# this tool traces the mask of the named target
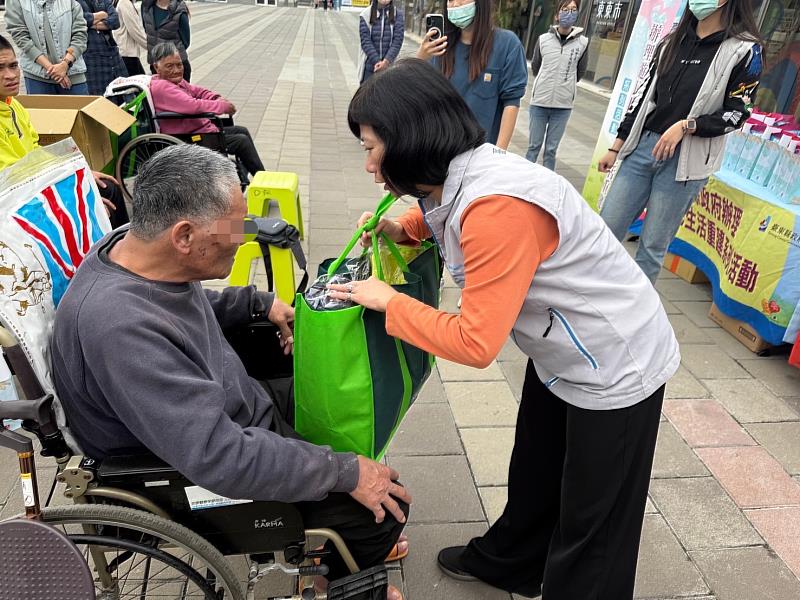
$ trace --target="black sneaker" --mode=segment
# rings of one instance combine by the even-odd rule
[[[477,577],[468,572],[461,562],[461,558],[467,546],[455,546],[442,549],[439,553],[437,559],[439,568],[448,576],[454,579],[462,581],[478,581]]]

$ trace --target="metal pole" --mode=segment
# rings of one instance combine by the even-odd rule
[[[536,5],[536,0],[531,0],[529,15],[528,26],[525,37],[524,50],[527,58],[528,54],[533,27],[538,19],[534,16]]]

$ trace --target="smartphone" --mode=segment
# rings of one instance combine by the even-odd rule
[[[425,19],[425,27],[427,32],[433,29],[435,32],[430,39],[434,40],[443,36],[444,30],[444,16],[441,14],[426,14]]]

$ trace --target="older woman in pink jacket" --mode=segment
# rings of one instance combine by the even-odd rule
[[[212,113],[220,115],[233,115],[237,108],[229,101],[217,93],[197,85],[190,84],[183,79],[183,64],[180,54],[174,44],[167,42],[156,45],[152,52],[156,74],[152,79],[150,85],[150,92],[156,113],[167,112],[174,112],[187,114]],[[266,170],[257,152],[252,138],[247,128],[239,126],[225,126],[224,133],[228,152],[236,156],[251,175]],[[174,134],[212,133],[218,131],[218,127],[207,118],[164,120],[159,123],[161,133]]]

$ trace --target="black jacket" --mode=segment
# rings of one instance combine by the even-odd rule
[[[718,32],[702,39],[698,37],[695,31],[690,29],[680,46],[676,59],[668,71],[656,80],[656,107],[645,120],[645,129],[661,134],[678,121],[687,118],[718,48],[725,38],[724,32]],[[757,44],[753,52],[733,68],[728,81],[726,97],[721,109],[711,114],[698,116],[696,135],[700,137],[716,137],[739,128],[748,117],[759,81],[762,66],[761,49]],[[618,128],[617,137],[623,140],[627,138],[641,103],[641,95],[639,102],[631,106],[627,115]],[[653,77],[656,71],[661,48],[656,51],[650,67],[649,80]]]

